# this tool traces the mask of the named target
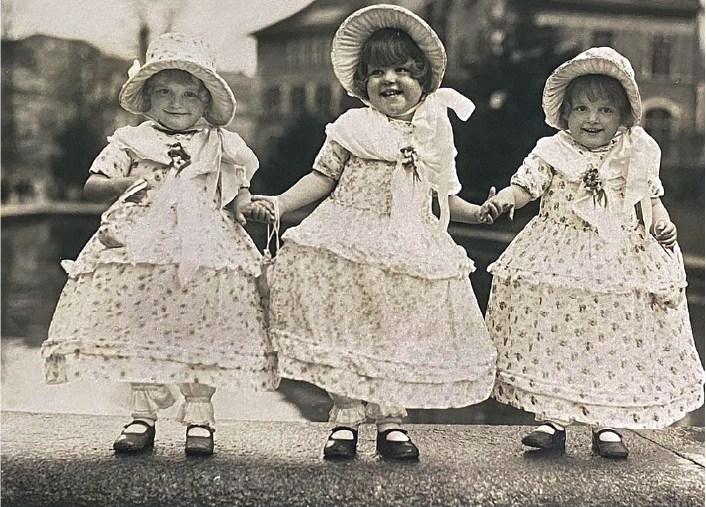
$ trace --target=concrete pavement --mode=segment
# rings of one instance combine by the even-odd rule
[[[704,506],[704,428],[672,428],[660,431],[624,431],[631,454],[627,461],[617,462],[591,456],[589,428],[569,427],[566,455],[555,456],[524,452],[518,441],[529,427],[517,426],[410,425],[411,434],[423,454],[418,463],[389,463],[374,455],[374,428],[366,425],[361,429],[358,458],[348,462],[323,462],[320,454],[329,427],[327,423],[227,421],[220,423],[216,435],[216,454],[208,458],[186,458],[183,452],[184,429],[174,420],[159,421],[156,449],[145,454],[130,456],[116,455],[109,449],[125,417],[2,412],[2,506],[85,506],[118,507],[142,506],[467,506]]]

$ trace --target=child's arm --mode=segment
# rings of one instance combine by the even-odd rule
[[[677,230],[660,198],[658,197],[651,198],[653,221],[652,230],[650,231],[661,245],[667,248],[672,248],[676,242],[677,236]]]
[[[121,195],[134,183],[141,178],[137,177],[109,177],[103,174],[93,173],[88,178],[84,186],[84,194],[89,200],[101,202],[114,201]]]
[[[327,176],[320,172],[315,170],[301,178],[295,185],[278,197],[279,210],[282,215],[295,210],[312,203],[329,195],[335,187],[337,182],[332,178]]]
[[[330,194],[336,186],[336,180],[315,170],[303,177],[287,191],[277,197],[280,216],[312,203]],[[271,202],[272,198],[268,196],[256,196],[252,198],[253,203],[259,207],[263,206],[267,209],[270,220],[274,220],[274,206]]]
[[[485,216],[481,214],[481,206],[474,204],[468,202],[456,195],[449,195],[448,199],[450,219],[453,221],[474,224],[493,224],[494,217],[487,215]],[[495,188],[491,187],[488,197],[489,199],[495,196]]]
[[[533,200],[532,195],[519,185],[512,184],[502,190],[496,195],[490,195],[488,199],[480,208],[480,215],[483,220],[491,220],[490,223],[503,213],[509,211],[509,219],[513,220],[515,209],[521,208]]]

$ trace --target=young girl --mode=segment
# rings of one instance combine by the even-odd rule
[[[140,451],[153,445],[157,410],[171,406],[176,401],[165,383],[177,383],[185,399],[177,417],[186,425],[186,452],[190,454],[212,454],[215,423],[211,399],[217,385],[273,390],[277,383],[273,353],[263,326],[263,313],[255,281],[260,272],[260,255],[248,235],[223,207],[233,201],[237,219],[243,224],[242,207],[250,201],[249,181],[258,166],[257,158],[238,135],[220,128],[232,120],[236,103],[229,86],[215,71],[209,47],[202,41],[177,34],[164,34],[149,47],[146,65],[135,64],[119,95],[121,105],[131,113],[142,113],[150,119],[138,126],[118,129],[91,167],[85,190],[90,197],[121,199],[106,213],[99,233],[92,237],[74,262],[64,261],[69,276],[51,324],[48,339],[43,345],[47,379],[50,384],[85,377],[132,382],[132,418],[113,445],[116,451]]]
[[[703,404],[702,369],[693,341],[685,294],[686,280],[674,226],[660,200],[663,190],[659,177],[660,151],[655,141],[637,125],[641,115],[641,99],[630,62],[610,48],[592,48],[559,67],[547,80],[542,101],[547,123],[561,132],[539,141],[505,189],[484,203],[482,212],[492,218],[542,197],[540,211],[489,269],[494,276],[486,320],[498,353],[498,377],[493,396],[501,402],[535,413],[542,424],[523,439],[525,446],[564,450],[566,426],[575,421],[593,426],[593,451],[606,458],[626,458],[628,452],[616,428],[663,428]]]
[[[271,336],[276,346],[281,375],[310,382],[327,390],[335,403],[329,415],[334,426],[323,452],[328,459],[354,456],[359,425],[369,418],[378,424],[377,450],[382,456],[394,459],[416,458],[419,452],[401,425],[406,407],[439,408],[466,406],[487,399],[492,388],[496,352],[491,343],[468,278],[474,266],[445,230],[450,219],[479,224],[479,207],[459,199],[460,184],[455,173],[453,136],[446,108],[452,108],[464,121],[472,113],[473,103],[453,90],[438,90],[446,66],[445,50],[437,36],[425,22],[404,8],[385,5],[360,9],[343,22],[335,36],[332,48],[333,71],[345,89],[369,106],[348,111],[326,129],[327,139],[315,161],[313,171],[276,199],[254,197],[252,215],[274,214],[274,203],[282,215],[326,196],[326,200],[299,226],[288,230],[275,262],[271,280]],[[432,215],[432,193],[439,195],[441,220]]]

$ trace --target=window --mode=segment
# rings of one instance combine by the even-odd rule
[[[672,131],[672,115],[665,109],[658,108],[649,110],[645,116],[645,129],[659,144],[664,158],[668,158],[671,151]]]
[[[651,71],[654,76],[669,76],[671,68],[671,44],[663,35],[659,35],[652,38],[652,52]]]
[[[611,47],[614,45],[614,32],[607,30],[597,30],[593,32],[592,42],[592,46],[597,47],[602,47],[606,46]]]
[[[291,92],[290,103],[291,112],[295,114],[303,114],[306,110],[306,104],[305,99],[306,97],[304,88],[299,86],[292,88]]]
[[[264,110],[269,113],[279,113],[281,106],[281,93],[279,87],[274,87],[266,90],[264,97]]]

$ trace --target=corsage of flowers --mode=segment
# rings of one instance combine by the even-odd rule
[[[417,160],[418,156],[414,148],[410,146],[399,149],[403,157],[402,160],[402,165],[405,169],[413,171],[413,176],[415,181],[421,181],[418,171],[417,166]]]
[[[191,157],[185,150],[181,144],[177,142],[169,145],[170,148],[167,153],[171,160],[171,166],[177,169],[177,175],[185,168],[191,164]]]
[[[593,196],[594,207],[597,204],[603,207],[607,207],[607,196],[603,187],[603,183],[596,167],[592,167],[582,174],[583,187]]]

